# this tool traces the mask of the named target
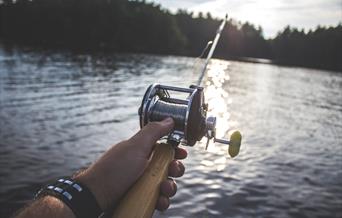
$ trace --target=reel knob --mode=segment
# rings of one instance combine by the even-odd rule
[[[228,152],[229,154],[232,158],[238,155],[240,150],[241,142],[242,137],[240,132],[239,131],[235,131],[231,136],[230,138],[230,142]]]
[[[214,142],[216,142],[229,145],[228,152],[229,154],[232,158],[238,155],[240,150],[241,142],[242,137],[240,132],[239,131],[235,131],[231,136],[229,141],[222,139],[218,139],[214,138]]]
[[[212,138],[215,143],[217,142],[223,144],[229,145],[228,152],[229,154],[232,158],[238,155],[240,149],[242,136],[241,137],[241,133],[239,131],[235,131],[231,136],[229,141],[224,139],[217,139],[216,136],[216,117],[209,116],[206,121],[206,133],[207,141],[205,149],[207,150],[209,143]]]

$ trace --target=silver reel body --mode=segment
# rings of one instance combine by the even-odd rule
[[[156,121],[160,121],[168,117],[172,117],[175,122],[175,127],[173,132],[168,137],[168,142],[178,145],[181,141],[184,145],[192,146],[204,136],[208,138],[207,147],[210,139],[214,139],[214,141],[229,145],[229,141],[221,139],[216,139],[216,117],[207,117],[208,106],[205,102],[204,95],[202,87],[192,85],[188,88],[184,88],[155,84],[150,85],[145,94],[139,109],[140,125],[141,128],[151,122]],[[180,99],[170,96],[169,91],[187,93],[187,99]]]

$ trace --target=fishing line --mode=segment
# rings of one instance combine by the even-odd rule
[[[211,41],[209,41],[206,46],[202,51],[200,56],[196,57],[195,61],[194,62],[193,68],[193,72],[196,73],[200,71],[200,66],[201,68],[200,64],[202,63],[199,63],[203,60],[202,58],[207,51],[209,49],[213,42]]]
[[[186,120],[187,105],[171,103],[163,101],[159,99],[156,102],[153,106],[151,115],[152,121],[157,121],[161,120],[166,117],[172,117],[175,123],[176,128],[182,131],[184,130],[184,124]]]
[[[201,72],[199,79],[197,83],[197,86],[200,86],[204,76],[205,75],[208,64],[209,64],[215,50],[218,42],[220,38],[222,32],[224,28],[228,18],[228,16],[227,14],[225,18],[222,22],[220,26],[217,31],[216,35],[209,52],[204,65]],[[205,49],[208,47],[209,43],[208,43]]]
[[[181,88],[156,84],[149,87],[144,96],[139,114],[141,127],[152,121],[159,121],[164,119],[167,117],[173,117],[175,124],[175,131],[178,132],[170,135],[180,138],[185,138],[189,144],[193,145],[197,141],[199,141],[205,134],[210,139],[215,138],[215,132],[216,118],[206,118],[208,107],[204,100],[203,88],[200,86],[221,35],[228,17],[227,15],[217,30],[214,40],[208,42],[198,58],[196,58],[195,63],[203,57],[208,50],[209,51],[204,64],[200,72],[201,72],[197,85],[193,85],[188,89]],[[186,100],[171,98],[168,91],[185,92],[187,96]],[[226,144],[230,142],[222,141]],[[178,138],[174,140],[179,142]]]

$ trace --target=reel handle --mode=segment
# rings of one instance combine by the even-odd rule
[[[161,143],[156,143],[151,161],[147,168],[145,169],[144,173],[138,180],[130,189],[126,194],[121,200],[116,208],[113,213],[112,218],[120,218],[124,217],[131,218],[148,218],[152,217],[159,196],[160,186],[162,181],[166,180],[168,173],[168,168],[170,163],[174,158],[175,151],[173,146],[169,144]]]

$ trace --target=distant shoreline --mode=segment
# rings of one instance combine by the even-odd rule
[[[7,40],[0,39],[0,47],[4,48],[5,46],[9,50],[15,48],[24,49],[28,49],[33,51],[46,50],[50,50],[53,52],[60,52],[62,51],[76,53],[76,54],[81,53],[85,53],[87,54],[100,52],[104,53],[113,54],[133,54],[167,56],[178,56],[183,57],[196,58],[196,56],[182,54],[168,53],[158,53],[127,51],[116,51],[112,49],[106,48],[89,48],[85,49],[75,48],[71,48],[66,46],[48,45],[39,45],[33,44],[19,43]],[[301,64],[293,64],[285,61],[281,61],[272,59],[259,58],[247,57],[219,57],[214,55],[214,58],[229,61],[237,61],[249,63],[267,64],[274,65],[292,67],[301,67],[310,69],[325,70],[340,73],[342,73],[342,70],[328,68],[322,67],[317,67],[309,65]]]
[[[223,59],[226,60],[239,61],[243,62],[252,63],[267,64],[280,66],[293,67],[299,67],[311,69],[324,70],[330,71],[338,73],[342,73],[342,70],[335,69],[333,68],[319,67],[310,65],[300,64],[295,64],[284,61],[268,59],[259,58],[245,57],[235,57],[237,58],[231,57],[233,58]]]

